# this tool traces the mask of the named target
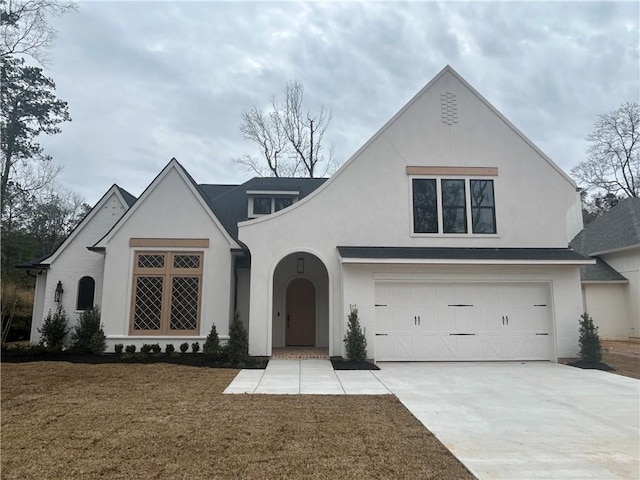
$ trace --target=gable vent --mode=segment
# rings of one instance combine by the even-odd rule
[[[445,124],[452,125],[458,122],[457,113],[457,96],[453,93],[447,92],[441,94],[441,121]]]

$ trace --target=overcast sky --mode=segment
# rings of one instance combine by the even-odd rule
[[[64,124],[62,133],[42,141],[46,150],[64,169],[58,181],[83,195],[93,205],[114,182],[138,196],[172,157],[176,157],[199,183],[241,183],[252,176],[231,161],[245,153],[256,154],[253,145],[242,138],[238,129],[242,112],[253,106],[266,107],[272,95],[281,93],[287,80],[297,79],[305,86],[305,101],[312,110],[323,104],[334,113],[326,138],[334,147],[334,157],[344,162],[448,63],[566,171],[584,158],[588,135],[598,114],[614,110],[624,101],[638,101],[640,88],[639,31],[639,2],[427,2],[323,3],[173,2],[81,2],[78,11],[52,21],[59,33],[46,73],[56,81],[58,96],[68,102],[73,122]]]

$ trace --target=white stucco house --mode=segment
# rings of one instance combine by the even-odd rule
[[[629,198],[624,200],[610,210],[587,225],[570,243],[572,249],[596,259],[596,264],[581,266],[581,276],[584,306],[584,310],[592,316],[601,336],[608,339],[619,339],[640,338],[640,198]]]
[[[89,306],[100,306],[108,345],[203,341],[214,322],[223,339],[236,309],[248,328],[251,355],[269,356],[274,347],[307,345],[328,348],[330,355],[344,355],[343,339],[350,305],[357,305],[368,342],[368,356],[377,360],[553,360],[578,354],[578,319],[583,310],[580,267],[596,263],[567,246],[582,228],[580,199],[573,181],[456,72],[448,65],[361,147],[330,179],[255,178],[241,185],[198,185],[178,162],[172,159],[137,199],[114,185],[53,255],[26,266],[38,275],[31,341],[36,341],[43,316],[60,303],[72,315]],[[57,285],[64,292],[55,303]]]

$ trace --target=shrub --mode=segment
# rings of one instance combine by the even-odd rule
[[[37,330],[42,336],[40,344],[49,350],[60,351],[63,349],[66,337],[69,332],[68,324],[66,314],[64,308],[60,306],[52,316],[50,309],[43,323],[42,328]]]
[[[151,352],[155,354],[156,354],[161,352],[161,348],[159,344],[155,343],[157,344],[154,344],[150,345]]]
[[[114,347],[115,352],[116,354],[120,354],[123,352],[124,346],[123,344],[116,344]]]
[[[142,354],[148,354],[150,353],[152,348],[151,345],[144,343],[146,344],[143,344],[140,350]]]
[[[134,354],[136,351],[136,346],[132,344],[133,345],[130,345],[126,346],[125,351],[128,354]]]
[[[81,353],[89,353],[98,354],[103,353],[106,348],[106,339],[100,321],[100,313],[98,308],[94,308],[83,311],[80,315],[71,337],[72,342],[71,349],[76,352]]]
[[[198,353],[200,349],[200,345],[199,342],[195,342],[191,344],[192,349],[193,353]]]
[[[219,357],[221,351],[219,338],[215,324],[213,324],[205,342],[203,346],[203,353],[209,356],[210,358],[215,359]]]
[[[598,333],[598,328],[594,325],[592,317],[588,313],[584,313],[579,321],[580,327],[579,331],[580,333],[579,341],[580,347],[580,357],[583,361],[591,363],[600,363],[602,360],[602,355],[600,339]]]
[[[242,367],[248,362],[248,337],[247,332],[243,325],[238,312],[236,312],[229,330],[229,340],[227,344],[226,349],[230,362],[237,367]]]
[[[189,344],[186,342],[185,342],[181,344],[179,348],[181,353],[186,353],[189,348]]]
[[[360,324],[358,316],[358,310],[356,305],[350,305],[350,313],[348,317],[348,329],[344,339],[347,355],[350,360],[361,362],[366,361],[367,354],[366,351],[367,344],[365,336]]]
[[[175,348],[173,344],[166,344],[165,349],[165,353],[170,355],[174,353],[175,352]]]

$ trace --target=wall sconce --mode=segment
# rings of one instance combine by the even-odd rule
[[[58,281],[57,284],[54,295],[54,302],[59,303],[61,300],[63,292],[64,291],[62,285],[61,281]]]
[[[297,258],[297,273],[299,274],[304,273],[304,258]]]

